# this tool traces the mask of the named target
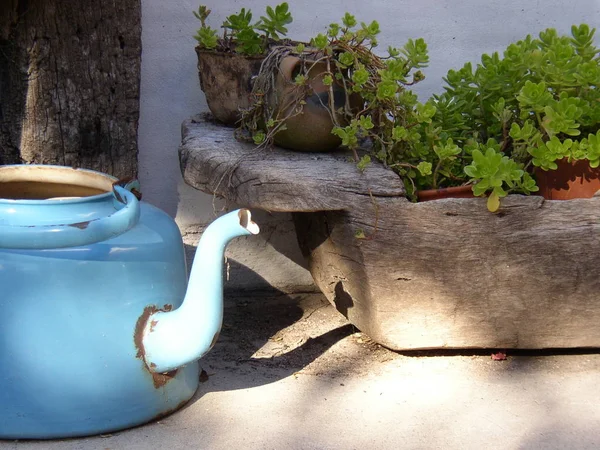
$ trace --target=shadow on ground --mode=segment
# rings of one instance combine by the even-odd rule
[[[553,365],[560,364],[567,370],[577,371],[589,368],[578,355],[596,355],[589,364],[597,365],[600,349],[554,349],[532,350],[478,349],[457,350],[445,349],[397,352],[387,349],[363,334],[332,307],[322,294],[306,293],[287,294],[271,288],[262,291],[230,292],[226,290],[223,329],[215,347],[199,362],[203,372],[200,387],[188,406],[210,392],[228,391],[258,387],[300,374],[339,378],[351,375],[366,376],[381,369],[386,362],[409,365],[419,360],[471,360],[478,363],[485,377],[499,379],[552,371]],[[228,373],[227,382],[209,383],[205,382],[220,374]],[[503,351],[508,358],[503,361],[492,361],[491,354]],[[578,363],[567,369],[571,355]],[[239,265],[235,270],[252,271]]]
[[[232,276],[240,276],[256,289],[248,291],[229,290],[225,282],[225,306],[223,328],[215,347],[199,362],[204,372],[203,381],[222,370],[232,371],[244,375],[261,372],[257,377],[239,376],[240,383],[234,382],[224,390],[244,389],[259,386],[277,381],[300,372],[334,377],[352,373],[368,374],[373,364],[402,359],[467,357],[489,362],[492,354],[505,353],[508,358],[504,361],[493,361],[494,375],[504,372],[525,374],[548,369],[549,358],[559,356],[600,355],[600,348],[523,350],[489,349],[444,349],[401,351],[392,351],[378,344],[362,333],[330,305],[323,295],[310,292],[289,294],[276,289],[249,268],[235,261],[229,260]],[[191,261],[196,247],[186,244],[186,255]],[[208,392],[202,385],[190,404]],[[327,352],[334,346],[340,346],[340,352]],[[327,353],[327,358],[320,358]]]

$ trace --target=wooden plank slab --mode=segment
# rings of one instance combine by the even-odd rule
[[[373,209],[295,215],[302,250],[310,257],[310,269],[317,284],[330,300],[360,329],[376,341],[396,350],[440,348],[530,348],[599,347],[600,341],[600,198],[565,201],[545,201],[540,197],[511,196],[504,200],[500,214],[488,213],[483,199],[451,199],[414,204],[404,200],[380,200],[377,231],[374,226]],[[354,235],[359,229],[373,239],[357,240]]]
[[[402,182],[398,176],[380,164],[374,163],[361,173],[351,161],[349,152],[307,153],[295,152],[277,148],[257,150],[254,145],[239,142],[234,138],[233,129],[215,123],[205,116],[198,116],[184,122],[182,126],[182,144],[179,151],[182,174],[186,183],[202,191],[224,197],[238,204],[273,211],[289,212],[351,209],[361,198],[404,197],[405,191]]]

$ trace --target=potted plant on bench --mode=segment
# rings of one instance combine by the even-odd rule
[[[240,110],[249,107],[252,78],[259,72],[261,64],[270,47],[284,41],[287,30],[286,26],[293,21],[287,2],[273,7],[267,6],[265,15],[256,22],[252,22],[253,15],[250,9],[242,8],[240,12],[228,16],[222,25],[223,33],[220,37],[218,31],[207,24],[207,19],[212,11],[202,4],[194,14],[201,24],[194,37],[198,42],[196,49],[198,60],[198,68],[201,88],[205,94],[209,109],[216,118],[226,124],[235,124],[241,117]]]
[[[491,55],[484,54],[476,68],[467,62],[459,71],[450,70],[446,77],[446,93],[431,98],[427,103],[436,110],[431,121],[417,127],[418,138],[406,137],[398,153],[388,153],[382,159],[405,179],[409,192],[426,187],[451,186],[473,182],[472,190],[475,195],[489,194],[487,207],[493,211],[498,209],[500,199],[511,192],[527,194],[538,191],[549,200],[591,196],[600,189],[600,172],[596,169],[600,163],[600,51],[593,44],[594,30],[584,24],[572,27],[570,36],[561,36],[553,29],[544,30],[536,40],[530,36],[508,46],[501,58],[497,52]]]
[[[375,152],[397,141],[417,124],[429,121],[435,111],[430,105],[418,105],[416,97],[408,88],[425,78],[421,70],[428,62],[427,47],[423,39],[410,40],[401,48],[388,47],[386,56],[378,56],[374,51],[380,31],[378,22],[359,23],[353,15],[346,13],[340,23],[331,23],[325,33],[320,33],[311,40],[310,45],[281,45],[272,49],[263,66],[254,86],[252,106],[243,115],[242,126],[259,146],[274,144],[297,150],[331,150],[341,145],[355,151],[361,142],[370,137]],[[355,152],[355,158],[361,168],[371,160],[369,156],[360,156]]]

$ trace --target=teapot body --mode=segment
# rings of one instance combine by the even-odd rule
[[[0,439],[26,439],[80,436],[104,433],[140,424],[163,416],[179,408],[193,396],[198,386],[198,363],[193,362],[165,374],[152,373],[146,365],[140,340],[145,317],[151,312],[176,309],[184,299],[187,282],[187,272],[181,235],[175,222],[164,212],[144,202],[139,202],[136,220],[126,231],[104,240],[82,245],[53,247],[49,232],[40,246],[27,239],[10,248],[10,242],[3,242],[0,251]],[[102,209],[114,201],[110,193],[101,193],[82,200],[31,200],[23,202],[30,208],[22,220],[38,223],[45,221],[55,223],[63,219],[48,217],[47,202],[60,202],[63,216],[71,206],[75,215],[103,216]],[[0,225],[10,232],[10,204],[10,200],[0,210]],[[78,234],[85,226],[84,220],[70,224]],[[18,224],[23,230],[29,225]]]

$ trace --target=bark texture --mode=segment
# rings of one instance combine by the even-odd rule
[[[67,0],[7,0],[0,5],[0,164],[29,163],[55,164],[94,169],[120,177],[137,175],[137,129],[139,113],[139,91],[141,44],[140,0],[125,0],[118,2],[106,0],[83,0],[75,2]]]
[[[500,212],[488,213],[485,199],[447,199],[413,204],[404,197],[399,179],[389,170],[375,163],[362,175],[343,158],[330,154],[321,155],[294,153],[276,149],[259,160],[250,148],[236,143],[228,129],[216,135],[212,125],[186,122],[184,126],[184,143],[181,149],[182,167],[187,182],[207,192],[216,192],[246,206],[293,212],[300,246],[308,258],[310,271],[317,285],[337,309],[362,331],[381,344],[396,350],[440,348],[547,348],[600,346],[600,303],[597,296],[600,291],[600,198],[563,201],[545,201],[542,197],[513,195],[503,199]],[[215,172],[226,173],[228,168],[236,167],[229,187],[223,190],[213,177]],[[384,195],[364,195],[370,190]]]

